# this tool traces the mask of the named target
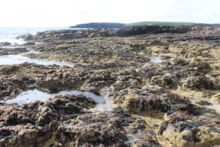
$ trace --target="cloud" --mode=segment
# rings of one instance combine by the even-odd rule
[[[68,0],[21,0],[8,0],[1,2],[0,16],[1,22],[0,26],[64,26],[68,27],[68,26],[80,23],[93,22],[125,22],[125,23],[141,21],[185,21],[217,23],[218,21],[220,24],[220,12],[218,8],[220,4],[219,0],[174,0],[131,0],[127,1],[123,0],[92,0],[82,0],[78,1]]]

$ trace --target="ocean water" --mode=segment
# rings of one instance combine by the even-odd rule
[[[0,27],[0,40],[9,39],[16,39],[16,37],[22,35],[26,34],[30,34],[34,35],[39,32],[51,30],[60,30],[69,29],[71,28],[59,27],[38,27],[40,28],[35,27],[31,28],[33,27]]]
[[[19,36],[26,34],[30,34],[34,35],[38,33],[39,32],[47,31],[52,30],[63,30],[70,29],[72,28],[58,27],[38,27],[40,28],[34,27],[0,27],[0,43],[3,42],[8,42],[12,44],[13,45],[21,45],[25,42],[21,39],[15,39]]]

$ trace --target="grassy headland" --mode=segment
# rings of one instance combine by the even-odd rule
[[[112,28],[112,29],[116,28],[120,28],[124,27],[125,24],[121,23],[110,23],[106,22],[100,23],[92,22],[94,23],[88,23],[78,24],[74,26],[71,26],[71,28],[93,28],[97,29],[108,28]]]
[[[197,23],[189,22],[170,22],[156,21],[144,21],[142,22],[136,22],[127,24],[124,26],[139,26],[150,25],[165,26],[171,26],[175,27],[180,26],[184,26],[193,25]]]

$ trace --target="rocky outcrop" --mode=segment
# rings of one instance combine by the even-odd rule
[[[25,52],[29,49],[36,51],[25,54],[26,57],[69,62],[73,63],[74,67],[59,66],[55,65],[46,66],[28,63],[24,63],[20,65],[1,65],[0,70],[0,146],[42,146],[156,146],[161,147],[186,146],[193,147],[219,145],[220,128],[219,91],[220,87],[219,26],[205,25],[194,25],[187,29],[177,30],[172,27],[146,27],[146,32],[141,35],[139,33],[134,36],[117,36],[115,30],[71,30],[42,32],[34,36],[26,36],[31,41],[23,45],[21,50],[3,49],[1,54],[17,54]],[[12,99],[24,91],[36,89],[49,93],[56,93],[63,90],[75,90],[88,91],[104,97],[106,101],[105,105],[95,103],[91,98],[80,95],[59,95],[45,101],[35,101],[24,105],[6,104],[7,99]]]
[[[87,38],[104,37],[108,37],[115,36],[116,34],[116,30],[108,29],[101,29],[103,30],[96,29],[92,30],[88,29],[89,30],[66,30],[52,31],[40,32],[35,35],[34,36],[29,34],[20,36],[16,38],[20,38],[30,42],[33,40],[41,42],[46,42],[59,39],[63,40],[67,40],[83,38]]]
[[[1,115],[0,139],[1,137],[0,146],[38,146],[82,146],[86,145],[123,146],[130,146],[132,142],[131,142],[126,134],[130,133],[128,129],[132,129],[134,133],[143,130],[141,140],[137,140],[135,144],[144,144],[160,146],[157,140],[150,137],[155,137],[156,134],[143,131],[147,124],[144,120],[137,119],[126,113],[122,110],[118,109],[112,112],[105,112],[97,114],[86,112],[85,109],[94,106],[94,101],[87,97],[79,96],[81,95],[75,96],[61,95],[44,102],[34,102],[23,106],[13,105],[1,105]]]
[[[64,40],[69,39],[90,38],[101,37],[105,37],[120,36],[122,37],[138,35],[142,35],[142,37],[147,34],[147,38],[154,39],[154,41],[157,41],[158,37],[161,38],[172,40],[180,40],[185,41],[190,39],[193,40],[216,40],[220,39],[220,33],[219,28],[220,26],[216,25],[196,24],[195,25],[177,26],[167,26],[151,25],[129,26],[120,27],[120,29],[116,30],[108,27],[108,28],[103,27],[105,28],[102,29],[98,28],[93,29],[71,30],[50,31],[40,32],[35,35],[27,34],[17,37],[31,42],[31,40],[44,41],[49,41],[52,39],[60,39]]]
[[[122,36],[130,36],[134,35],[151,34],[168,33],[172,34],[175,33],[186,33],[190,31],[191,29],[191,27],[189,26],[182,26],[178,27],[168,26],[149,25],[144,25],[142,26],[128,26],[121,29],[117,32],[117,35]]]
[[[5,47],[0,47],[0,55],[14,55],[22,53],[28,52],[28,49],[23,47],[7,47],[3,46]]]

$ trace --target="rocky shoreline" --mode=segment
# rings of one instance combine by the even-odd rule
[[[131,28],[116,30],[103,29],[99,30],[70,30],[41,32],[35,35],[26,35],[22,36],[27,42],[17,48],[8,49],[7,44],[1,45],[0,55],[8,55],[25,53],[24,56],[35,59],[53,60],[59,62],[67,62],[75,66],[67,66],[51,65],[45,66],[32,63],[27,63],[12,65],[0,65],[0,147],[51,146],[55,147],[62,146],[142,146],[158,147],[162,146],[169,147],[185,147],[216,146],[220,145],[220,70],[220,43],[220,27],[212,25],[195,25],[181,28],[156,26]],[[93,109],[98,103],[89,96],[60,94],[43,101],[34,101],[24,105],[14,104],[7,104],[7,100],[12,99],[21,93],[32,89],[36,89],[49,94],[57,93],[64,90],[77,90],[91,92],[106,99],[105,105],[98,111]],[[156,56],[158,62],[153,60]],[[106,111],[105,107],[111,108]]]

